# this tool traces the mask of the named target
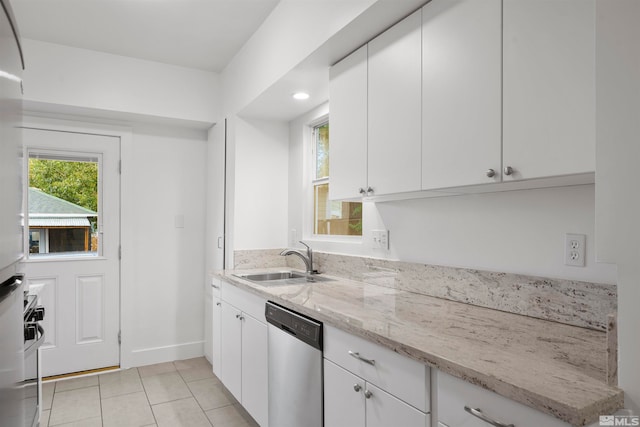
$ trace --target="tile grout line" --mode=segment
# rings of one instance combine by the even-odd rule
[[[153,406],[150,402],[144,382],[138,368],[135,368],[142,387],[147,401],[152,414],[153,419],[156,426],[158,425],[158,420],[157,420],[155,412],[153,410]]]

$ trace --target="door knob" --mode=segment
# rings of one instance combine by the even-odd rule
[[[490,178],[494,177],[496,174],[494,169],[488,169],[486,172],[486,176]]]
[[[504,169],[504,174],[508,176],[513,174],[514,171],[512,167],[510,166],[506,166]]]
[[[367,390],[365,390],[364,394],[367,399],[371,398],[373,395],[373,393],[371,391]]]
[[[354,391],[358,392],[360,391],[362,387],[358,384],[354,384],[353,388],[354,390]]]

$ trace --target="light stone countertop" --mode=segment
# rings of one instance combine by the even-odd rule
[[[625,404],[622,390],[606,385],[606,333],[519,315],[375,285],[332,277],[334,281],[282,286],[263,286],[237,277],[232,274],[252,273],[259,270],[226,270],[214,274],[236,286],[323,322],[387,347],[394,351],[577,426],[585,425],[596,421],[599,415],[613,414]],[[283,271],[287,268],[271,268],[258,271]]]

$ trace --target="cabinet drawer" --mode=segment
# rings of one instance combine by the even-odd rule
[[[221,299],[231,304],[245,313],[266,324],[265,314],[265,307],[266,301],[265,299],[251,293],[238,288],[235,286],[224,281],[221,281]]]
[[[437,399],[439,421],[448,427],[486,427],[491,425],[464,410],[465,406],[479,410],[486,416],[507,425],[512,424],[518,427],[570,427],[570,425],[558,419],[501,396],[497,394],[444,373],[437,371],[438,394]]]
[[[424,412],[429,412],[430,392],[430,371],[428,367],[418,362],[396,353],[388,349],[325,324],[324,331],[324,357],[340,366]],[[374,361],[373,364],[367,363],[364,359]]]

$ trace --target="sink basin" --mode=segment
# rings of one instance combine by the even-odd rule
[[[309,275],[302,273],[291,271],[285,271],[281,272],[254,273],[250,274],[233,274],[237,277],[258,283],[263,286],[279,286],[300,284],[309,283],[330,281],[331,279],[325,277],[321,277],[317,275]]]
[[[289,272],[264,273],[258,274],[254,274],[240,275],[238,276],[248,280],[262,282],[260,281],[282,280],[291,279],[306,278],[306,275],[300,273],[287,271]]]

